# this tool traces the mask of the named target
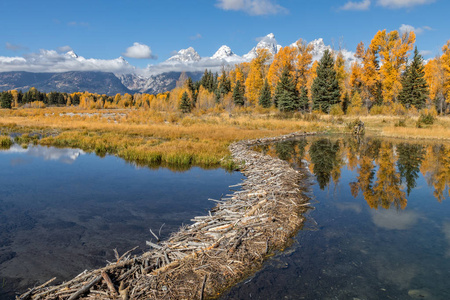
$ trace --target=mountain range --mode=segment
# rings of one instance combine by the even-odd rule
[[[19,57],[7,58],[8,62],[0,61],[0,71],[5,65],[11,71],[5,72],[0,72],[0,90],[9,90],[14,89],[26,91],[32,86],[43,92],[57,91],[70,93],[88,91],[94,93],[111,95],[129,93],[159,93],[173,89],[183,71],[195,81],[200,79],[205,69],[217,71],[225,67],[231,67],[239,63],[251,61],[257,54],[257,49],[266,49],[274,56],[282,46],[277,43],[274,34],[270,33],[258,41],[257,45],[246,54],[240,56],[234,53],[229,46],[223,45],[210,57],[201,57],[192,47],[182,49],[165,61],[157,65],[151,65],[144,69],[139,69],[131,65],[122,57],[111,60],[87,59],[78,55],[72,51],[60,54],[53,51],[43,50],[28,61],[26,58]],[[309,43],[313,46],[313,60],[319,60],[327,49],[332,50],[330,46],[325,45],[323,39],[317,39]],[[348,67],[355,60],[354,53],[345,50],[341,50]],[[41,63],[49,66],[48,57],[55,63],[43,72],[37,72]]]

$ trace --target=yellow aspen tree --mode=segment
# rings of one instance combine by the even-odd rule
[[[336,57],[335,62],[335,67],[336,75],[339,85],[341,92],[341,100],[343,100],[345,96],[348,91],[348,87],[349,85],[348,83],[349,75],[346,70],[345,65],[345,60],[341,52],[339,52]]]
[[[268,81],[272,91],[272,93],[275,89],[275,87],[280,79],[284,68],[287,68],[290,72],[292,76],[295,76],[295,68],[297,53],[297,49],[293,47],[287,46],[280,49],[279,52],[275,55],[274,59],[269,68],[267,76]]]
[[[443,46],[442,51],[443,53],[441,57],[444,79],[444,87],[445,95],[447,99],[448,102],[450,98],[450,40],[449,40],[446,45]]]
[[[378,54],[381,60],[380,71],[382,86],[382,92],[384,103],[387,104],[395,102],[398,95],[402,87],[401,82],[401,73],[405,70],[408,59],[409,52],[412,50],[415,42],[415,34],[413,31],[404,33],[401,35],[395,30],[388,33],[384,30],[382,31],[378,31],[372,40],[370,47],[374,53]]]
[[[245,92],[245,96],[250,104],[255,107],[259,98],[259,94],[264,82],[265,72],[265,63],[270,59],[270,54],[267,49],[257,49],[257,57],[252,60],[250,64],[250,68],[245,84],[246,89]]]
[[[307,85],[306,85],[308,90],[310,91],[315,78],[317,77],[317,70],[319,62],[315,60],[311,68],[309,77],[308,77],[307,81]],[[311,96],[311,93],[310,94]]]
[[[313,46],[308,44],[300,38],[296,43],[297,49],[297,63],[296,67],[297,75],[297,89],[300,91],[302,87],[308,86],[308,81],[311,74],[312,54]]]
[[[429,88],[429,96],[430,100],[434,103],[440,113],[442,113],[444,109],[445,98],[444,79],[444,72],[441,61],[441,57],[436,57],[436,58],[429,60],[424,69],[425,73],[425,79]]]

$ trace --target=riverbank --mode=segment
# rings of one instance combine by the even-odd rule
[[[243,112],[233,115],[226,113],[194,114],[168,113],[142,110],[122,109],[86,110],[75,107],[51,107],[43,109],[32,109],[0,110],[0,129],[3,134],[16,133],[25,133],[16,141],[25,146],[29,143],[60,147],[76,147],[88,152],[95,152],[99,155],[111,154],[143,166],[156,167],[162,166],[174,169],[185,169],[191,166],[235,168],[228,149],[229,145],[240,140],[279,136],[293,132],[317,132],[348,133],[352,131],[352,123],[360,118],[365,124],[366,133],[370,135],[416,139],[450,139],[450,117],[437,117],[432,124],[421,124],[417,128],[419,116],[337,116],[314,114],[285,114],[269,111],[259,114]]]
[[[138,257],[127,254],[117,257],[117,261],[103,268],[83,273],[72,280],[54,287],[37,287],[20,296],[20,299],[75,299],[83,297],[87,299],[101,298],[106,299],[200,299],[215,298],[228,287],[247,276],[253,270],[261,266],[262,262],[275,251],[283,249],[303,224],[304,218],[302,214],[309,208],[308,200],[299,184],[303,181],[306,175],[291,168],[287,162],[250,150],[250,146],[306,135],[298,133],[279,137],[237,142],[230,146],[230,150],[235,160],[240,164],[242,173],[247,177],[241,184],[241,189],[221,199],[216,200],[217,206],[206,216],[195,217],[193,224],[183,228],[167,240],[162,242],[152,241],[146,242],[154,249]]]

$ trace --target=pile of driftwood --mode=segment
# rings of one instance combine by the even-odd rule
[[[166,241],[158,242],[146,242],[152,249],[139,256],[132,256],[130,251],[121,256],[116,253],[116,261],[103,268],[84,272],[71,280],[55,286],[49,286],[51,280],[20,295],[18,299],[127,299],[202,299],[217,298],[220,293],[261,266],[264,259],[275,250],[283,249],[302,225],[304,220],[302,213],[307,210],[309,204],[299,185],[305,175],[293,169],[284,161],[251,150],[250,146],[297,137],[305,134],[296,133],[280,137],[238,142],[231,145],[230,149],[234,159],[242,164],[241,171],[247,178],[238,185],[241,188],[222,199],[214,200],[217,204],[208,215],[195,217],[191,225],[183,227]]]

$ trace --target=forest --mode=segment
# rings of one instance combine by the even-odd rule
[[[378,31],[367,46],[362,42],[356,47],[355,58],[351,65],[347,65],[341,51],[326,51],[320,61],[312,61],[312,47],[302,40],[297,41],[295,46],[282,47],[273,58],[266,49],[259,49],[257,57],[250,62],[238,64],[233,67],[223,67],[219,74],[206,70],[200,81],[194,82],[183,73],[172,91],[155,95],[151,94],[128,94],[111,96],[94,94],[86,92],[69,94],[56,92],[42,93],[33,88],[26,92],[13,90],[1,93],[0,98],[1,108],[60,106],[77,106],[88,109],[115,108],[140,108],[150,110],[171,112],[194,113],[246,111],[314,112],[335,115],[403,115],[423,110],[428,114],[443,115],[449,113],[450,87],[450,40],[442,48],[442,54],[425,62],[415,44],[416,37],[414,32],[383,31]]]

